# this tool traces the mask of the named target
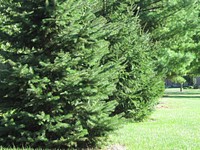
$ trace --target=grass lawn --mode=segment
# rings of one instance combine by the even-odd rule
[[[128,150],[200,150],[200,90],[184,90],[181,94],[178,89],[167,89],[164,97],[160,100],[160,104],[157,106],[156,110],[152,115],[149,120],[139,123],[127,123],[115,133],[110,135],[111,145],[119,144],[124,146]]]

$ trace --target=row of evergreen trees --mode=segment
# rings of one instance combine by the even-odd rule
[[[152,43],[148,34],[143,32],[137,15],[133,13],[134,5],[125,1],[87,0],[27,0],[25,1],[13,0],[7,1],[0,1],[0,15],[1,19],[0,30],[0,57],[1,61],[0,80],[0,145],[7,146],[15,145],[18,147],[24,147],[28,146],[32,147],[59,148],[86,147],[95,146],[104,141],[108,134],[116,128],[121,117],[125,117],[137,121],[145,119],[152,111],[163,90],[162,73],[158,70],[159,53],[158,49]]]

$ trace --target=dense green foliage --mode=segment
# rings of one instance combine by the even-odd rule
[[[183,83],[182,76],[188,74],[197,75],[199,71],[199,13],[198,0],[174,1],[150,0],[56,0],[29,0],[25,1],[13,0],[0,0],[0,81],[0,144],[6,146],[12,145],[38,147],[61,148],[94,146],[104,141],[109,132],[117,127],[119,114],[136,121],[145,119],[152,111],[163,91],[164,77]]]
[[[162,52],[160,56],[161,60],[161,67],[166,74],[167,79],[171,79],[183,76],[187,74],[195,75],[199,74],[199,47],[199,20],[200,22],[199,15],[199,8],[200,0],[175,0],[171,1],[155,0],[137,0],[136,4],[137,4],[139,10],[138,14],[141,20],[141,24],[145,30],[151,33],[153,42],[157,44],[159,43],[159,48]]]
[[[116,101],[107,101],[109,96],[116,90],[116,83],[118,80],[118,68],[116,62],[110,61],[101,64],[102,58],[106,56],[109,52],[109,43],[105,40],[105,36],[110,33],[106,25],[106,20],[102,17],[96,17],[95,14],[98,3],[72,0],[70,1],[45,1],[32,0],[26,2],[15,0],[9,1],[1,1],[1,6],[0,10],[2,15],[7,16],[0,26],[1,42],[1,63],[3,69],[0,70],[1,78],[0,87],[1,95],[0,106],[2,115],[0,117],[0,145],[7,146],[15,145],[17,146],[46,147],[57,147],[58,148],[92,146],[97,144],[103,141],[107,134],[115,128],[117,123],[117,116],[110,116],[116,105]]]
[[[142,120],[148,116],[152,111],[158,99],[162,94],[163,89],[163,85],[162,74],[158,73],[156,70],[157,67],[156,64],[158,52],[151,43],[149,35],[142,32],[137,16],[136,18],[132,12],[134,8],[124,1],[119,1],[112,3],[107,2],[107,7],[113,11],[106,13],[106,18],[119,26],[116,34],[108,37],[108,39],[110,42],[110,50],[112,53],[109,58],[116,59],[120,59],[123,70],[120,74],[119,78],[119,82],[117,84],[117,92],[115,92],[112,98],[118,100],[118,105],[114,113],[124,113],[125,118],[130,118],[134,120]]]

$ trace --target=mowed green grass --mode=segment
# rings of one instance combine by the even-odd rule
[[[181,94],[178,89],[166,89],[165,96],[161,99],[159,105],[156,107],[156,111],[152,115],[149,120],[139,123],[124,123],[123,127],[110,136],[109,138],[112,142],[109,144],[112,145],[119,144],[125,146],[127,150],[200,150],[200,90],[185,90]]]

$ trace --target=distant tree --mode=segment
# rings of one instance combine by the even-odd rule
[[[137,12],[141,20],[141,24],[146,32],[147,31],[152,34],[152,39],[154,43],[159,45],[158,47],[161,52],[160,55],[160,60],[161,66],[160,66],[167,75],[166,78],[171,78],[172,74],[178,76],[182,76],[186,74],[196,74],[199,67],[199,39],[198,41],[199,35],[199,4],[200,4],[199,0],[176,0],[172,1],[152,0],[137,0],[136,4],[137,4],[138,11]]]

